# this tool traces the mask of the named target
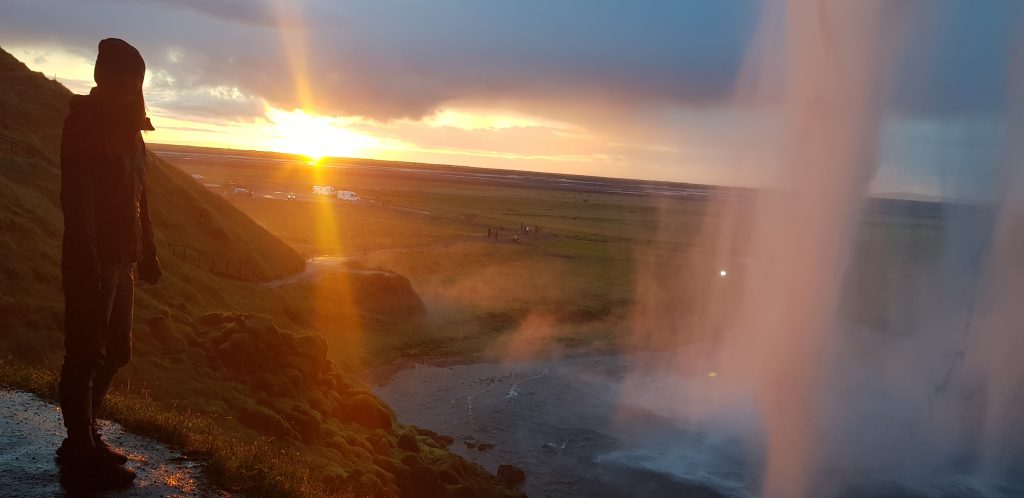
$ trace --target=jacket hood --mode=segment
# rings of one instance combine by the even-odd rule
[[[98,85],[119,82],[137,81],[141,84],[146,68],[144,60],[137,49],[120,38],[107,38],[100,41],[98,48],[98,54],[94,68],[94,79]]]

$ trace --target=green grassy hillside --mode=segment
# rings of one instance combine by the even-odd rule
[[[108,414],[134,429],[211,457],[213,477],[219,484],[258,496],[498,496],[516,494],[498,486],[494,476],[445,450],[449,439],[396,422],[393,414],[352,374],[361,361],[357,336],[374,326],[352,318],[373,312],[372,293],[360,293],[360,284],[344,278],[327,279],[323,287],[304,283],[271,287],[224,278],[171,256],[165,247],[172,241],[235,260],[248,262],[270,277],[292,274],[303,268],[301,255],[223,199],[200,186],[190,176],[150,154],[148,158],[152,214],[165,275],[159,286],[139,285],[137,294],[134,359],[121,376]],[[0,147],[0,382],[46,395],[54,395],[54,378],[62,357],[62,301],[59,268],[62,223],[58,198],[60,129],[72,93],[0,50],[0,133],[28,143],[42,151],[44,158],[26,158]],[[324,334],[332,339],[330,356]]]
[[[14,338],[31,342],[41,339],[38,328],[57,324],[60,300],[58,267],[61,230],[61,216],[58,198],[60,129],[72,94],[63,86],[29,70],[11,55],[0,49],[0,133],[32,144],[53,162],[0,155],[0,186],[7,200],[0,207],[0,223],[4,236],[0,243],[0,273],[8,286],[18,292],[5,293],[0,303],[0,309]],[[273,307],[268,305],[280,298],[253,291],[252,286],[211,277],[206,270],[183,264],[166,251],[168,241],[184,244],[237,261],[246,261],[267,275],[285,275],[301,270],[302,258],[298,253],[218,196],[198,186],[191,177],[150,154],[148,158],[152,211],[162,261],[167,270],[167,277],[158,287],[141,286],[138,298],[143,308],[152,311],[176,310],[204,312],[213,309],[257,309],[275,314]],[[37,343],[37,347],[49,350],[52,343]]]

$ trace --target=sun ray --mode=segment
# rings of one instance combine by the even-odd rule
[[[304,155],[315,163],[334,149],[340,141],[332,140],[345,132],[332,126],[329,118],[316,118],[315,97],[309,81],[313,74],[308,62],[307,31],[301,28],[303,16],[300,3],[284,0],[269,2],[277,19],[277,29],[291,74],[299,107],[292,111],[267,112],[272,123],[283,122],[280,129],[283,142],[290,150],[283,151]],[[335,359],[340,356],[356,362],[362,361],[365,353],[363,324],[359,316],[351,281],[347,273],[341,271],[329,280],[323,279],[313,287],[313,306],[315,321],[333,345]],[[312,222],[316,225],[316,249],[337,248],[344,254],[342,226],[336,200],[316,195],[314,200],[316,207]],[[311,168],[314,182],[321,185],[329,182],[324,168]]]

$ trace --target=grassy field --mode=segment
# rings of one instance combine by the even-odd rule
[[[706,217],[707,202],[698,198],[670,198],[606,192],[546,188],[543,184],[507,185],[498,180],[415,174],[404,171],[346,167],[342,164],[313,166],[287,156],[172,147],[163,157],[188,173],[201,176],[207,185],[242,186],[255,192],[255,196],[225,194],[225,199],[307,256],[341,256],[367,268],[387,268],[408,277],[428,308],[427,316],[412,324],[395,326],[368,341],[368,359],[379,367],[400,358],[465,361],[502,353],[491,346],[519,330],[529,317],[539,318],[554,331],[545,347],[578,351],[615,350],[629,325],[638,258],[672,258],[682,250],[699,252],[696,239]],[[354,203],[307,195],[315,183],[358,192],[362,202]],[[262,197],[267,192],[296,192],[298,200]],[[500,240],[488,239],[488,229],[503,230]],[[530,234],[520,233],[523,225],[531,226]],[[429,170],[428,165],[410,166]]]
[[[591,178],[586,188],[574,188],[545,175],[460,169],[456,167],[338,159],[310,166],[300,156],[168,146],[156,146],[164,158],[206,183],[218,185],[228,201],[306,255],[344,256],[362,267],[390,269],[408,277],[429,310],[418,322],[391,325],[366,341],[368,362],[377,367],[401,358],[432,361],[466,361],[512,354],[501,346],[542,322],[545,331],[533,349],[538,354],[616,351],[631,346],[644,327],[672,328],[680,341],[701,339],[714,332],[705,315],[709,295],[722,292],[739,292],[732,280],[717,278],[723,268],[738,278],[755,256],[743,252],[748,203],[731,201],[709,186],[706,196],[626,194],[622,182],[607,180],[596,188]],[[945,227],[940,216],[946,208],[915,202],[872,200],[863,220],[846,280],[844,314],[854,323],[880,330],[910,325],[890,323],[889,307],[916,294],[919,304],[939,297],[928,294],[941,261]],[[360,194],[361,202],[353,203],[309,195],[312,185],[330,185]],[[641,316],[651,311],[676,317],[676,323],[646,324]],[[242,186],[255,193],[251,196],[230,195],[223,186]],[[272,192],[294,192],[298,200],[263,197]],[[501,241],[488,238],[488,229],[503,229]],[[528,236],[519,232],[523,225],[540,228]],[[730,239],[733,248],[717,246]]]

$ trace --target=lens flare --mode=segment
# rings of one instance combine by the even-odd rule
[[[346,129],[339,119],[325,116],[314,115],[300,109],[286,111],[268,107],[266,111],[266,117],[272,123],[274,140],[271,146],[275,151],[302,155],[306,157],[311,165],[318,165],[324,157],[337,156],[347,157],[359,155],[361,152],[379,145],[378,141],[372,137]]]
[[[316,115],[314,93],[310,82],[317,76],[309,65],[308,32],[294,27],[303,25],[302,3],[277,0],[270,3],[276,22],[287,64],[291,73],[299,107],[291,111],[270,108],[266,110],[267,117],[279,130],[279,151],[305,155],[314,165],[327,155],[352,155],[360,148],[370,143],[373,139],[344,128],[344,123],[335,118]],[[314,288],[312,297],[316,316],[315,321],[330,342],[333,350],[341,353],[333,355],[336,360],[342,357],[349,362],[361,362],[364,351],[364,325],[359,315],[349,274],[341,271],[329,283],[323,282]],[[342,233],[349,233],[336,203],[317,195],[317,209],[312,221],[317,227],[316,249],[341,247],[340,238]],[[324,185],[330,181],[322,168],[313,168],[313,184]]]

